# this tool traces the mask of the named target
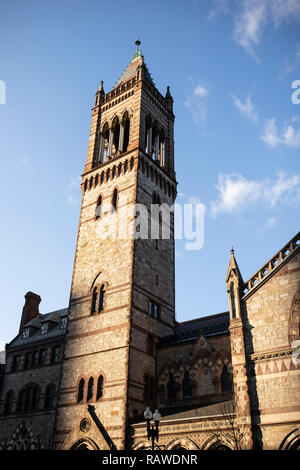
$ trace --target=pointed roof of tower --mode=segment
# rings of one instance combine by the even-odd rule
[[[145,77],[155,86],[154,82],[148,69],[145,63],[144,62],[144,58],[140,47],[141,41],[140,43],[139,39],[135,42],[136,46],[136,50],[134,54],[130,63],[123,73],[118,81],[114,87],[115,88],[126,82],[136,75],[138,67],[142,65],[144,65]]]
[[[233,270],[234,274],[238,277],[240,283],[243,284],[243,279],[241,274],[236,260],[234,254],[234,250],[235,249],[231,248],[231,253],[229,265],[226,277],[226,284],[228,281],[231,273]]]

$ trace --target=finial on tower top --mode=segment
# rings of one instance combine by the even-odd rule
[[[234,250],[232,246],[230,252],[231,250],[231,254],[234,254]]]
[[[138,37],[138,39],[135,41],[136,49],[136,50],[134,54],[133,55],[133,60],[140,56],[142,56],[141,47],[140,49],[141,42]]]

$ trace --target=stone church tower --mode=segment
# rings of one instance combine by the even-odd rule
[[[69,315],[59,390],[58,409],[55,427],[54,447],[58,449],[80,448],[83,439],[94,449],[125,448],[129,440],[128,425],[141,416],[146,406],[155,406],[156,348],[159,337],[173,334],[175,322],[174,254],[173,217],[169,239],[153,239],[149,238],[150,226],[142,233],[141,223],[150,213],[152,204],[173,204],[176,196],[176,183],[174,167],[174,125],[173,102],[169,89],[164,97],[155,87],[137,41],[133,59],[110,93],[105,93],[102,82],[96,94],[95,105],[92,110],[92,119],[87,158],[82,178],[82,200],[69,306]],[[135,211],[136,204],[143,204],[147,212]],[[124,237],[124,219],[127,232]],[[134,228],[139,235],[133,236]]]

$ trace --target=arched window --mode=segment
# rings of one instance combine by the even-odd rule
[[[100,157],[100,161],[104,162],[106,159],[108,151],[109,141],[109,132],[108,125],[109,124],[105,123],[102,133],[102,147],[100,150],[101,154]]]
[[[98,290],[96,286],[93,290],[92,301],[92,303],[91,314],[95,313],[97,310],[98,294]]]
[[[220,380],[221,382],[221,392],[223,393],[230,392],[233,390],[233,386],[231,374],[230,374],[226,365],[223,368]]]
[[[52,409],[54,406],[54,402],[55,386],[52,384],[51,384],[47,386],[45,394],[45,409]]]
[[[115,212],[117,210],[118,196],[118,191],[116,187],[113,192],[112,201],[112,212]]]
[[[113,133],[113,140],[112,155],[116,156],[119,149],[120,132],[120,128],[119,121],[117,117],[115,117],[113,121],[112,127]]]
[[[90,377],[88,384],[87,399],[87,401],[89,401],[93,398],[94,388],[94,381],[93,377]]]
[[[102,397],[103,393],[104,380],[102,375],[100,375],[98,379],[97,386],[97,400],[98,400]]]
[[[105,301],[105,288],[104,284],[103,284],[100,289],[100,293],[99,306],[99,314],[103,309],[104,311]]]
[[[9,390],[6,395],[5,400],[4,410],[4,414],[7,415],[11,413],[12,413],[12,405],[14,397],[14,393],[13,390]]]
[[[185,372],[182,384],[182,394],[183,398],[193,397],[192,396],[193,386],[192,381],[190,377],[190,375],[188,371],[185,371]]]
[[[129,143],[130,127],[130,121],[128,115],[128,113],[125,113],[123,122],[124,130],[124,135],[123,148],[123,152],[126,152],[128,148]]]
[[[24,388],[19,394],[18,397],[17,407],[17,411],[20,412],[24,411],[25,407],[26,391]]]
[[[101,218],[102,212],[102,196],[100,195],[97,202],[96,213],[96,218],[97,220],[100,216]]]
[[[174,374],[170,374],[168,383],[167,384],[167,388],[168,400],[172,400],[176,399],[176,386],[175,381],[173,375]]]
[[[35,385],[28,385],[19,393],[17,407],[17,411],[22,412],[33,411],[38,410],[39,406],[40,392],[39,387]]]
[[[79,383],[78,390],[77,402],[79,403],[82,402],[83,398],[84,398],[84,394],[85,382],[83,378],[82,378]]]
[[[160,203],[161,203],[159,194],[155,192],[153,192],[152,197],[152,204],[156,204],[160,205]]]

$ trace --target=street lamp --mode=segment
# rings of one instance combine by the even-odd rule
[[[161,418],[161,416],[157,408],[153,414],[153,416],[149,406],[147,407],[144,413],[144,416],[147,422],[147,433],[148,439],[149,441],[151,437],[152,443],[152,450],[154,450],[155,444],[155,438],[158,443],[159,433],[159,422]],[[150,424],[152,417],[155,424],[155,428],[154,425],[150,426]]]

